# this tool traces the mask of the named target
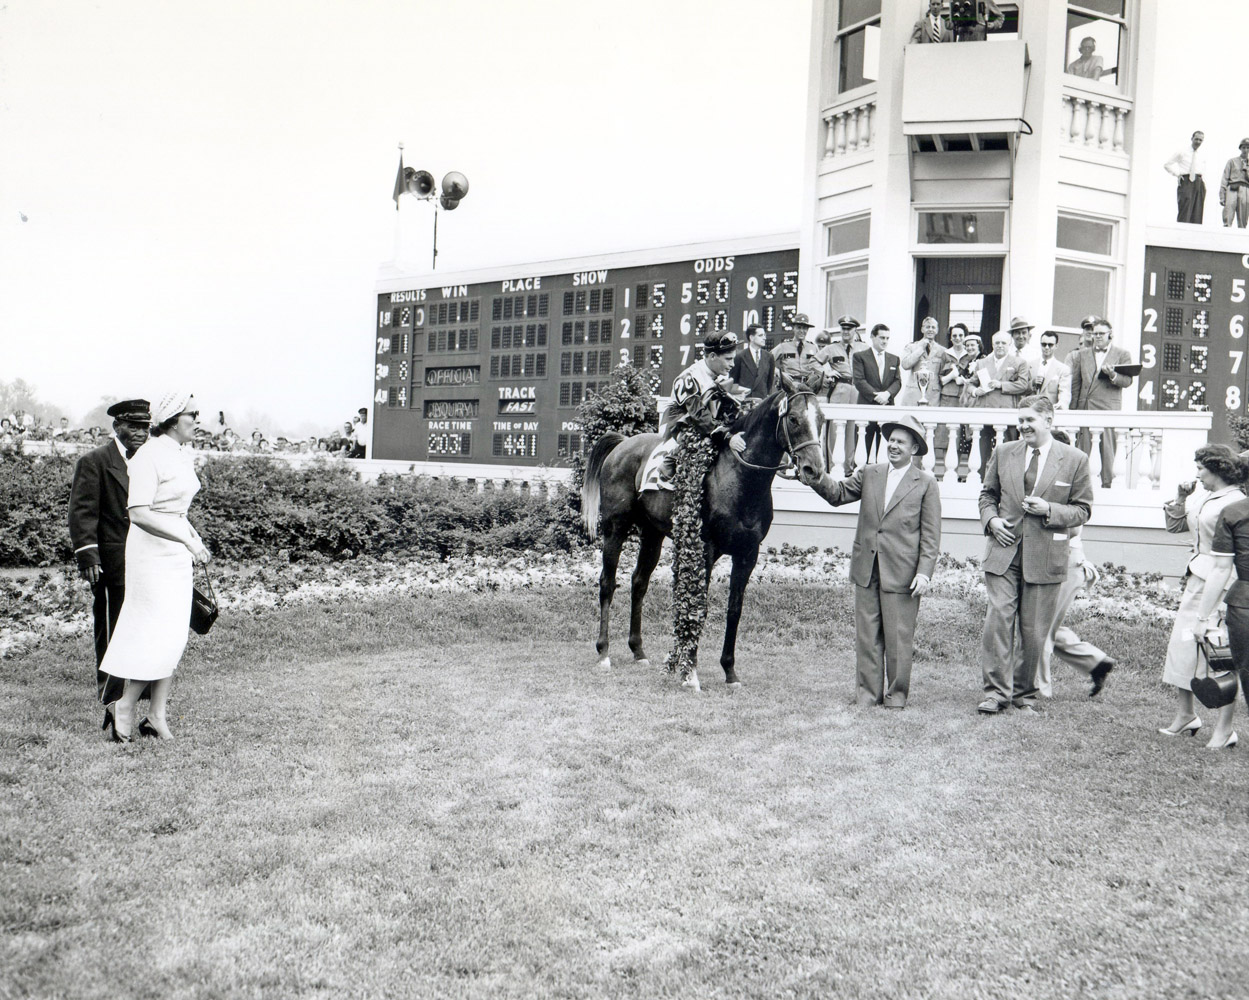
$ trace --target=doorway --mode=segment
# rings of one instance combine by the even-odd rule
[[[984,350],[988,349],[991,335],[1001,328],[1003,257],[916,257],[916,288],[913,339],[919,339],[922,320],[931,315],[940,323],[942,344],[948,342],[945,333],[953,322],[964,322],[971,334],[981,334]]]

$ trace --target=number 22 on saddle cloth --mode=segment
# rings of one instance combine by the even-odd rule
[[[679,432],[686,428],[694,428],[713,441],[718,451],[730,435],[730,425],[742,410],[749,407],[749,391],[726,378],[717,378],[701,359],[679,375],[673,384],[673,402],[663,413],[659,428],[661,439],[639,471],[637,486],[639,492],[675,489],[674,479]]]

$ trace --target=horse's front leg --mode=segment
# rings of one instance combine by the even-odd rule
[[[632,576],[631,609],[629,645],[636,661],[640,666],[649,667],[649,660],[643,648],[642,635],[642,613],[643,601],[648,590],[649,582],[661,554],[663,534],[653,530],[643,530],[641,533],[639,557]]]
[[[735,671],[735,648],[738,626],[742,611],[744,594],[758,559],[757,545],[750,553],[733,555],[729,595],[726,614],[726,624],[723,648],[720,661],[725,674],[725,681],[731,688],[740,686]]]
[[[608,669],[612,666],[609,654],[609,628],[610,608],[616,584],[616,573],[625,535],[624,531],[616,530],[615,526],[604,525],[604,539],[602,553],[602,566],[599,587],[600,613],[600,626],[596,649],[600,659],[598,665],[601,669]]]

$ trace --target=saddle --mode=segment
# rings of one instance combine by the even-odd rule
[[[652,450],[646,460],[639,468],[636,479],[635,487],[638,493],[650,491],[675,491],[675,486],[671,479],[675,471],[675,453],[678,442],[674,436],[660,441]]]

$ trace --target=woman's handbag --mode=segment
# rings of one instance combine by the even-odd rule
[[[1212,709],[1222,708],[1232,703],[1237,695],[1239,679],[1226,637],[1205,635],[1199,639],[1199,660],[1204,658],[1207,668],[1206,676],[1195,676],[1191,684],[1191,690],[1204,707]]]
[[[193,590],[190,617],[190,628],[198,634],[207,634],[220,614],[206,566],[204,569],[205,590],[193,584]]]

